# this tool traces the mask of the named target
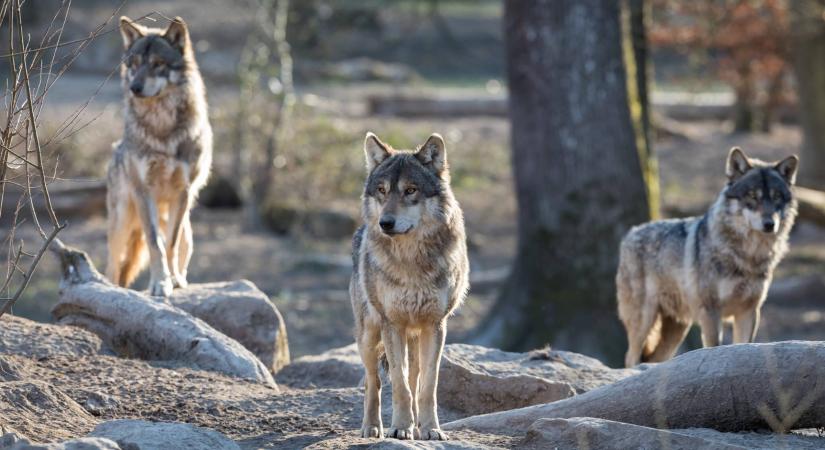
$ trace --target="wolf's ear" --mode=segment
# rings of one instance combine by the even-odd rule
[[[390,147],[383,143],[376,135],[371,132],[367,132],[364,144],[364,149],[366,160],[367,171],[370,172],[391,155],[391,151]]]
[[[432,169],[435,173],[440,175],[448,168],[445,142],[440,134],[434,133],[428,139],[415,154],[418,160],[426,167]]]
[[[726,170],[726,174],[731,181],[734,181],[739,178],[752,168],[751,164],[748,158],[739,147],[733,147],[730,151],[727,159]]]
[[[163,36],[173,47],[182,52],[188,47],[189,37],[188,27],[180,16],[176,16],[170,24],[163,34]]]
[[[143,27],[137,24],[127,17],[122,15],[120,18],[120,29],[124,44],[124,48],[127,49],[131,46],[134,41],[144,36],[145,35]]]
[[[798,166],[799,158],[795,155],[793,155],[784,159],[775,165],[775,170],[791,185],[795,184]]]

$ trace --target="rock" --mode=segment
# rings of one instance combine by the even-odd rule
[[[561,450],[587,448],[609,450],[621,450],[633,448],[666,448],[672,450],[733,450],[790,448],[802,450],[823,448],[825,438],[787,434],[757,433],[725,433],[707,429],[664,430],[594,418],[572,418],[570,419],[541,419],[532,424],[519,448],[532,449],[555,448]]]
[[[348,346],[330,350],[319,355],[312,355],[299,358],[283,368],[277,375],[277,381],[298,388],[330,388],[357,387],[364,375],[364,369],[355,343]]]
[[[122,449],[116,442],[109,439],[84,437],[59,443],[40,444],[32,443],[25,439],[20,439],[8,446],[4,446],[4,441],[0,440],[0,450],[139,450],[131,448]]]
[[[59,300],[52,310],[52,314],[59,323],[81,326],[95,333],[121,356],[158,361],[168,361],[203,370],[208,370],[263,383],[277,390],[277,386],[268,368],[252,353],[236,341],[219,332],[203,321],[176,307],[142,293],[112,285],[94,267],[89,257],[83,252],[65,246],[56,238],[51,247],[60,257],[64,276],[60,281]]]
[[[241,449],[237,444],[219,432],[209,429],[194,426],[190,424],[167,422],[154,422],[126,419],[104,422],[97,426],[88,436],[93,437],[101,437],[110,439],[118,443],[123,449],[155,450],[174,449],[187,450],[185,449],[237,450]]]
[[[290,361],[286,328],[283,318],[273,303],[269,301],[268,297],[253,284],[245,279],[239,281],[202,284],[194,284],[184,289],[176,289],[169,300],[171,304],[203,320],[217,330],[236,340],[257,356],[271,372],[276,373]]]
[[[39,381],[8,381],[0,384],[0,417],[6,425],[28,436],[41,436],[48,435],[58,440],[68,439],[88,433],[98,422],[78,404],[57,388],[49,384]]]
[[[100,416],[110,411],[115,410],[118,406],[118,401],[110,395],[99,392],[88,392],[86,398],[85,402],[83,402],[83,407],[90,413],[95,416]]]
[[[95,334],[77,327],[71,327],[40,323],[12,315],[7,314],[0,317],[0,353],[21,355],[35,359],[40,359],[55,355],[90,355],[100,353],[102,344],[101,340]]]
[[[445,347],[439,378],[438,397],[440,405],[470,415],[474,415],[517,408],[542,403],[547,403],[573,396],[637,373],[634,369],[611,369],[595,359],[575,353],[545,349],[527,353],[513,353],[474,345],[450,344]]]
[[[304,207],[281,203],[276,201],[268,201],[261,208],[262,222],[272,231],[279,234],[302,234],[321,239],[339,239],[350,238],[358,226],[356,219],[344,212],[334,210],[308,209]]]

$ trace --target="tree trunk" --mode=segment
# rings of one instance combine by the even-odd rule
[[[618,363],[625,348],[622,330],[615,311],[615,275],[620,240],[631,226],[648,220],[650,215],[630,111],[623,58],[619,3],[596,0],[505,1],[505,19],[510,101],[512,160],[519,211],[518,247],[512,273],[489,317],[479,330],[476,340],[484,345],[523,350],[550,343],[560,348],[589,353]]]
[[[800,116],[803,130],[804,140],[801,154],[800,183],[821,190],[825,189],[825,129],[822,125],[825,121],[825,56],[825,22],[823,18],[825,3],[821,0],[800,0],[789,3],[792,23],[792,48],[794,67],[797,80]]]
[[[625,66],[629,80],[628,89],[628,94],[631,111],[631,116],[636,134],[637,145],[650,208],[651,217],[660,218],[660,192],[658,163],[652,143],[651,134],[652,125],[651,120],[649,88],[652,77],[652,67],[649,60],[649,48],[647,36],[647,28],[651,13],[649,0],[625,0],[622,5],[623,9],[623,46],[625,54]]]

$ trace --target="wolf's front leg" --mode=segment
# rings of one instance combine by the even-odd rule
[[[747,343],[754,342],[760,319],[760,312],[758,308],[753,308],[755,309],[742,313],[734,318],[733,333],[733,343]]]
[[[144,190],[138,193],[138,208],[141,221],[150,255],[150,278],[149,291],[150,295],[167,297],[172,294],[173,286],[167,262],[164,239],[160,232],[157,204],[149,191]]]
[[[387,436],[405,440],[414,439],[414,420],[412,408],[412,395],[408,383],[409,370],[408,363],[406,330],[400,326],[395,326],[387,321],[382,324],[382,336],[389,365],[392,388],[392,426],[387,432]]]
[[[421,439],[426,440],[447,440],[448,438],[445,432],[441,430],[437,414],[437,395],[436,395],[440,362],[445,341],[446,331],[446,321],[423,329],[419,337],[421,370],[421,385],[419,396],[419,420]]]
[[[187,227],[191,226],[189,223],[190,194],[189,189],[185,189],[180,192],[178,199],[170,207],[170,215],[167,248],[167,264],[170,270],[174,287],[186,287],[188,284],[185,277],[187,267],[182,267],[183,260],[180,254],[181,250],[188,252],[191,251],[191,242],[187,243],[187,248],[181,249],[181,241],[187,237],[183,235]]]
[[[365,369],[365,384],[364,411],[361,433],[362,438],[383,438],[383,431],[381,415],[381,382],[378,370],[379,355],[378,346],[380,339],[380,334],[376,327],[365,325],[358,337],[358,347]]]
[[[712,347],[720,345],[722,341],[722,332],[723,332],[721,316],[718,310],[711,308],[701,308],[698,319],[702,334],[703,347]]]

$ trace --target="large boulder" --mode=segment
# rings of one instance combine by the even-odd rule
[[[5,424],[26,436],[36,437],[41,436],[49,436],[57,440],[63,440],[86,434],[96,425],[97,420],[88,413],[84,408],[54,386],[40,381],[10,381],[0,383],[0,417]]]
[[[560,450],[570,450],[586,448],[609,450],[621,450],[635,448],[664,448],[672,450],[730,450],[791,448],[800,450],[821,449],[825,444],[825,438],[790,434],[758,433],[751,432],[741,433],[726,433],[703,428],[676,430],[665,430],[593,418],[571,418],[569,419],[540,419],[531,425],[524,440],[518,447],[526,449],[539,449],[554,448]]]
[[[115,420],[99,424],[88,436],[92,437],[99,437],[111,439],[125,449],[154,450],[174,449],[181,450],[198,450],[202,449],[219,450],[241,450],[236,443],[217,431],[184,423],[160,422],[152,422],[140,420]]]
[[[637,370],[611,369],[596,359],[570,352],[545,349],[527,353],[515,353],[474,345],[452,344],[445,347],[439,378],[438,397],[440,405],[468,415],[473,415],[505,410],[543,403],[548,403],[573,396],[637,373]]]
[[[169,299],[170,303],[204,321],[220,332],[236,340],[258,357],[273,374],[289,363],[290,358],[286,328],[283,318],[273,303],[269,301],[268,297],[252,283],[246,280],[241,281],[194,284],[184,289],[177,289]]]
[[[7,314],[0,317],[0,353],[20,355],[35,359],[39,359],[57,355],[90,355],[100,353],[102,344],[101,339],[92,333],[77,327],[69,327],[51,324],[38,323],[24,318]]]

